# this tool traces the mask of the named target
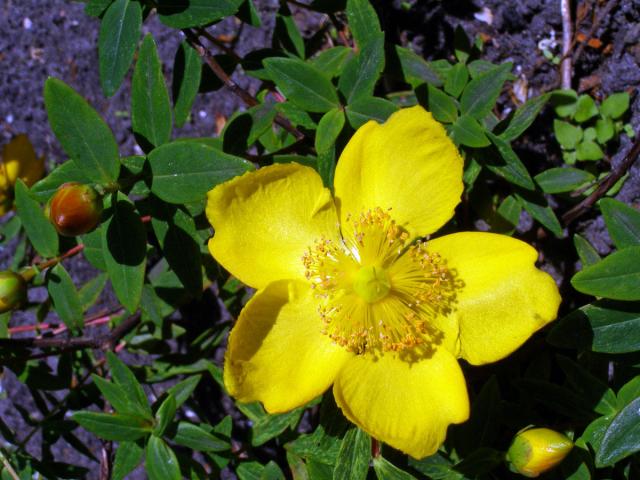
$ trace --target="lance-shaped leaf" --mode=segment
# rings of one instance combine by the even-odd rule
[[[299,59],[289,58],[269,58],[263,62],[270,76],[284,95],[299,107],[310,112],[325,112],[339,106],[338,96],[332,83],[321,71]]]
[[[39,254],[45,257],[54,257],[58,252],[58,245],[59,239],[55,229],[45,215],[39,203],[31,197],[28,189],[22,180],[18,179],[15,185],[15,203],[18,214],[22,220],[22,224],[33,246]]]
[[[44,98],[51,128],[65,151],[76,164],[87,179],[99,183],[110,183],[117,180],[120,167],[118,147],[112,132],[97,112],[77,93],[70,87],[63,82],[54,78],[50,78],[45,82]]]
[[[58,264],[49,272],[47,285],[49,294],[53,302],[53,308],[68,328],[73,330],[82,328],[83,324],[83,310],[78,293],[69,274],[61,264]]]
[[[131,105],[132,115],[132,128],[142,148],[149,150],[151,146],[158,146],[169,141],[172,127],[172,115],[170,101],[155,43],[152,35],[148,34],[144,39],[140,50],[133,77]]]
[[[166,25],[173,28],[179,29],[205,25],[220,20],[237,12],[244,0],[159,0],[156,2],[160,21]]]
[[[253,169],[253,165],[246,160],[226,154],[222,151],[200,143],[185,141],[177,141],[162,146],[153,150],[148,157],[153,177],[151,189],[153,193],[163,200],[170,203],[179,204],[200,201],[204,201],[207,192],[217,184]]]
[[[142,10],[140,2],[128,0],[115,0],[108,8],[101,22],[98,45],[100,81],[103,92],[108,97],[112,96],[119,88],[131,64],[140,33],[142,22]]]
[[[138,214],[130,200],[123,193],[118,193],[111,196],[107,210],[111,215],[106,224],[102,228],[102,245],[105,264],[114,290],[118,299],[127,310],[133,313],[137,309],[141,296],[146,264],[146,232]]]

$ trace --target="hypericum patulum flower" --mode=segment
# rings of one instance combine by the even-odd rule
[[[44,175],[44,157],[38,158],[31,143],[26,135],[20,134],[13,138],[8,144],[4,145],[2,153],[2,161],[0,164],[0,216],[10,211],[13,206],[14,193],[13,192],[14,186],[18,178],[22,179],[27,186],[31,186]]]
[[[293,163],[264,167],[217,186],[208,194],[207,215],[215,231],[208,248],[217,261],[238,279],[258,290],[242,311],[230,335],[224,369],[224,382],[229,393],[241,402],[261,401],[269,413],[284,412],[308,403],[331,386],[338,406],[349,420],[374,437],[419,459],[434,453],[444,441],[449,424],[465,422],[470,412],[465,381],[457,357],[476,365],[497,361],[514,351],[536,331],[556,317],[560,296],[552,278],[534,266],[538,253],[527,244],[507,236],[476,232],[457,233],[424,241],[451,218],[462,193],[462,159],[442,126],[420,106],[397,111],[382,126],[372,120],[357,130],[342,153],[335,172],[334,198],[313,169]]]
[[[507,453],[506,458],[509,462],[512,470],[527,477],[534,478],[560,464],[573,448],[573,443],[568,437],[561,433],[547,428],[529,428],[517,433]]]

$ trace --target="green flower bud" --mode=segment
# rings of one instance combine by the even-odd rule
[[[21,307],[27,301],[27,284],[24,278],[20,275],[12,271],[7,270],[0,272],[0,313],[4,313]]]
[[[520,432],[516,435],[507,453],[507,460],[510,464],[512,470],[527,477],[533,478],[557,466],[566,457],[573,447],[573,442],[563,434],[547,428],[532,428]]]
[[[101,195],[92,187],[74,182],[70,182],[60,186],[48,204],[47,215],[58,232],[64,236],[75,236],[87,233],[94,229],[99,223],[102,213],[103,207]]]

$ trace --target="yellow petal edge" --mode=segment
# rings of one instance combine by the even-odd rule
[[[343,151],[337,164],[334,183],[336,199],[343,228],[348,225],[347,219],[349,215],[356,216],[365,211],[379,207],[385,210],[390,208],[391,217],[413,237],[426,235],[435,232],[451,218],[463,192],[462,172],[463,160],[441,124],[419,105],[396,112],[382,125],[372,120],[357,130]]]
[[[294,163],[273,165],[247,173],[217,186],[208,193],[206,214],[215,231],[208,244],[211,254],[225,268],[244,283],[255,288],[262,288],[273,281],[283,279],[304,279],[304,267],[301,258],[308,247],[321,238],[336,239],[339,234],[336,210],[329,190],[323,187],[321,178],[313,169]]]
[[[522,241],[503,235],[479,232],[460,232],[431,240],[428,244],[429,250],[440,254],[445,261],[449,270],[455,272],[461,286],[457,292],[456,301],[451,314],[459,324],[459,356],[476,365],[488,363],[502,359],[517,349],[535,332],[556,318],[559,305],[561,300],[557,286],[551,276],[535,267],[538,255],[535,249]]]

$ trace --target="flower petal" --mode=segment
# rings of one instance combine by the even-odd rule
[[[446,262],[447,266],[463,284],[456,294],[456,301],[451,314],[459,321],[460,349],[459,356],[476,365],[496,361],[512,353],[536,331],[556,318],[558,307],[561,300],[557,287],[551,276],[535,267],[537,256],[536,250],[524,242],[502,235],[478,232],[461,232],[432,240],[427,244],[430,251],[439,253]]]
[[[321,333],[322,324],[317,309],[317,302],[310,288],[304,282],[284,281],[270,283],[266,288],[260,291],[247,303],[230,335],[225,359],[224,378],[225,385],[230,394],[242,402],[261,401],[269,413],[284,412],[303,405],[325,391],[331,384],[343,364],[352,355],[336,345],[325,335]]]
[[[44,158],[37,158],[33,147],[26,135],[20,134],[3,147],[3,161],[7,180],[10,185],[14,185],[17,178],[21,178],[28,186],[32,185],[44,175]]]
[[[247,285],[256,288],[263,288],[270,282],[281,279],[304,279],[303,254],[314,242],[322,237],[329,239],[339,239],[339,232],[336,210],[329,190],[323,187],[319,175],[311,168],[292,163],[271,165],[248,173],[217,186],[209,192],[206,213],[215,230],[214,236],[209,242],[209,250],[220,264]]]
[[[411,363],[399,359],[396,354],[385,354],[376,358],[370,355],[359,355],[348,360],[336,379],[333,390],[337,404],[349,420],[374,437],[416,458],[422,458],[435,452],[445,440],[448,424],[465,422],[469,414],[469,401],[464,378],[456,359],[446,349],[435,349],[433,356]]]
[[[362,212],[379,207],[385,210],[391,208],[391,216],[397,223],[408,231],[411,237],[423,236],[434,232],[450,219],[463,191],[462,175],[463,161],[442,125],[433,119],[432,115],[419,106],[396,111],[382,126],[372,120],[360,128],[351,139],[343,151],[336,168],[335,179],[336,201],[343,227],[349,214],[357,216]]]

